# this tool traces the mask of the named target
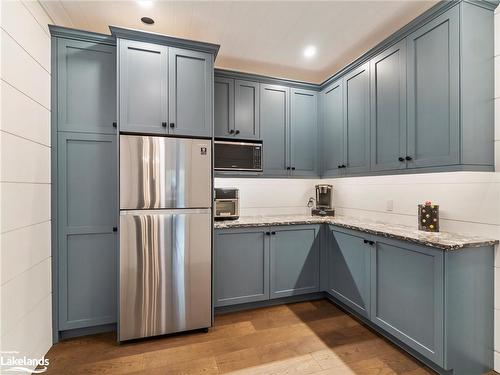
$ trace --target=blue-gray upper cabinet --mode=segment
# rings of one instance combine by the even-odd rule
[[[235,108],[234,137],[242,139],[260,139],[259,108],[260,103],[259,96],[259,83],[243,80],[235,80],[234,87],[235,94],[234,95]]]
[[[343,82],[341,79],[332,84],[322,91],[321,97],[322,119],[321,145],[322,155],[322,175],[335,177],[341,175],[344,162],[344,131]]]
[[[407,37],[408,73],[408,168],[451,165],[459,163],[460,141],[459,80],[460,58],[459,54],[460,44],[459,7],[456,6],[434,19]]]
[[[271,228],[270,245],[270,298],[278,298],[295,295],[317,292],[319,291],[319,264],[320,248],[319,225],[309,225],[305,226],[294,226]]]
[[[58,152],[58,178],[57,182],[58,198],[58,260],[58,302],[59,330],[64,330],[95,326],[116,322],[117,282],[116,266],[117,260],[117,233],[113,230],[117,225],[117,184],[116,135],[81,133],[59,132],[57,148]]]
[[[370,82],[369,71],[369,63],[366,63],[349,73],[344,78],[344,157],[346,172],[350,174],[365,172],[370,170],[370,97],[369,86]]]
[[[247,228],[249,229],[215,230],[214,247],[214,306],[217,307],[265,300],[269,299],[269,237],[266,233],[266,228]]]
[[[234,133],[234,79],[219,77],[215,77],[214,82],[214,137],[231,137]]]
[[[383,329],[399,339],[410,347],[439,365],[443,367],[443,340],[444,328],[443,323],[444,309],[443,305],[444,297],[443,289],[444,281],[444,272],[443,251],[387,239],[379,238],[374,249],[375,251],[372,261],[371,280],[372,292],[372,321]]]
[[[260,126],[263,145],[263,163],[264,175],[271,176],[279,176],[288,175],[290,170],[286,168],[290,166],[289,144],[288,139],[290,129],[290,90],[288,87],[268,84],[260,84]]]
[[[168,47],[156,44],[133,41],[118,38],[119,58],[119,121],[120,131],[131,132],[166,134],[168,130],[167,126],[168,118],[168,103],[167,99],[168,79]]]
[[[331,232],[327,257],[329,266],[329,293],[360,314],[368,318],[370,317],[370,282],[371,246],[366,242],[367,240],[359,233],[348,231],[340,230],[330,226]]]
[[[213,55],[208,53],[201,52],[169,47],[168,53],[169,57],[169,77],[168,81],[169,93],[169,134],[192,136],[202,136],[211,137],[212,133],[213,105],[212,101],[213,81]]]
[[[113,125],[116,121],[116,46],[61,38],[57,40],[57,122],[59,131],[66,131],[90,133],[115,134],[116,130]]]
[[[318,95],[316,91],[291,88],[290,91],[291,109],[290,122],[290,160],[291,174],[294,176],[314,176],[318,175],[317,166],[317,150],[318,134],[317,117],[318,103],[317,99]]]
[[[370,61],[371,88],[371,171],[406,169],[406,58],[406,40],[403,40],[380,54]]]

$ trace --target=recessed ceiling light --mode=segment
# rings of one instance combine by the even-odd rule
[[[151,0],[138,0],[137,2],[140,6],[144,8],[148,8],[152,6],[153,5],[153,1]]]
[[[141,20],[144,23],[150,25],[154,24],[154,20],[152,18],[148,17],[142,17]]]
[[[309,46],[308,46],[304,49],[303,53],[306,58],[311,58],[316,55],[317,50],[315,46],[311,45]]]

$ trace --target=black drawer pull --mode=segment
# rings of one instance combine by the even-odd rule
[[[408,161],[411,161],[412,159],[412,157],[408,156],[407,155],[405,159]]]
[[[113,122],[112,125],[114,128],[117,128],[117,122]]]
[[[234,131],[232,128],[230,131],[229,129],[229,134],[233,134],[234,132]]]
[[[235,135],[237,135],[241,132],[238,130],[237,130],[235,131]]]
[[[112,228],[113,232],[117,232],[118,230],[118,228],[116,227],[114,227]]]
[[[174,128],[175,127],[175,123],[171,122],[173,123],[170,123],[170,128]]]
[[[401,162],[404,162],[405,160],[405,158],[401,157],[400,157],[397,159]]]
[[[162,122],[162,126],[166,128],[167,126],[167,122]]]

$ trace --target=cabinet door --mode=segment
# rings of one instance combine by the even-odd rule
[[[294,226],[284,229],[280,229],[276,228],[271,231],[270,254],[270,299],[315,292],[319,292],[319,240],[319,225],[312,226]]]
[[[116,46],[72,40],[58,39],[57,44],[58,51],[57,60],[57,102],[58,130],[80,132],[110,134],[116,134],[116,129],[113,125],[116,120]]]
[[[243,139],[260,139],[259,111],[259,83],[241,80],[235,80],[235,137]]]
[[[213,114],[213,104],[212,100],[213,84],[213,55],[211,54],[175,48],[169,48],[169,133],[179,135],[211,137],[213,132],[212,122]]]
[[[269,300],[269,236],[265,235],[265,230],[261,228],[252,228],[243,230],[215,231],[214,252],[214,305],[217,307],[265,300]]]
[[[402,244],[396,241],[382,240],[377,243],[374,257],[372,261],[372,321],[383,329],[397,338],[424,356],[441,366],[443,365],[443,251],[410,245],[406,243]]]
[[[370,258],[371,246],[365,243],[363,238],[354,234],[333,230],[328,252],[329,264],[329,293],[360,314],[366,317],[370,317]]]
[[[344,162],[344,130],[343,97],[343,82],[340,80],[331,85],[323,91],[322,96],[322,145],[323,167],[322,173],[326,176],[336,176],[340,175],[342,170],[340,167]]]
[[[407,37],[408,75],[408,156],[412,158],[408,163],[408,168],[458,164],[459,160],[459,7],[455,6]]]
[[[292,175],[299,176],[317,176],[317,146],[318,138],[317,115],[317,92],[291,88],[291,95],[290,135],[290,160]]]
[[[118,39],[119,55],[119,121],[120,131],[130,132],[166,134],[167,116],[167,47],[154,44]]]
[[[214,82],[214,137],[228,137],[234,135],[234,80],[229,78],[215,77]]]
[[[370,167],[370,108],[369,85],[369,65],[366,63],[347,75],[344,79],[344,140],[344,157],[346,168],[346,172],[349,174],[369,171]]]
[[[116,135],[107,135],[60,132],[58,140],[58,250],[59,316],[59,329],[63,330],[88,327],[116,322],[116,285],[117,233],[112,230],[117,224],[117,200]]]
[[[288,151],[289,119],[290,111],[289,107],[290,103],[289,97],[290,91],[288,87],[273,85],[261,84],[260,89],[260,125],[263,144],[263,164],[264,174],[272,176],[281,175],[285,175],[289,173],[287,169],[290,165]]]
[[[382,170],[393,170],[406,168],[406,43],[406,39],[391,47],[370,61],[371,85],[371,170],[377,171]]]

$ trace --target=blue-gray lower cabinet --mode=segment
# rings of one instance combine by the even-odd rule
[[[271,228],[270,245],[270,299],[309,293],[318,292],[320,279],[319,268],[320,246],[319,225],[308,225],[306,226],[290,226],[282,228]]]
[[[443,358],[444,276],[444,252],[440,250],[378,238],[374,250],[371,269],[372,321],[383,329],[438,365],[443,366]]]
[[[370,285],[371,282],[370,277],[371,247],[361,233],[343,230],[330,226],[331,231],[328,243],[328,250],[327,254],[329,267],[328,293],[337,298],[342,302],[363,316],[370,318],[370,296],[371,292]]]
[[[214,238],[214,306],[218,307],[265,300],[269,300],[269,240],[266,228],[255,227],[246,229],[216,230]]]
[[[58,157],[57,187],[58,191],[58,263],[57,267],[58,281],[58,317],[59,331],[102,325],[116,322],[116,291],[117,233],[114,229],[117,225],[117,192],[116,135],[109,135],[59,132],[57,145]]]

